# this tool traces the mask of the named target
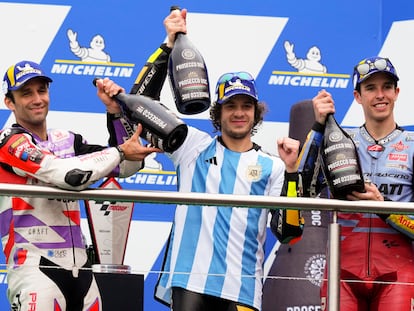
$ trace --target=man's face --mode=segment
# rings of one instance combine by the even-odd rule
[[[380,73],[376,73],[360,84],[360,93],[354,91],[355,100],[362,105],[366,119],[380,121],[384,120],[393,115],[393,109],[399,93],[399,88],[395,86],[394,80],[387,74],[382,72]]]
[[[252,129],[254,124],[255,108],[255,104],[254,100],[250,97],[245,95],[237,95],[230,98],[227,102],[223,104],[222,108],[221,117],[221,130],[223,137],[227,137],[233,139],[240,139],[248,137],[250,138]]]
[[[45,122],[49,107],[49,95],[48,84],[43,78],[34,78],[25,83],[22,87],[15,91],[13,91],[14,103],[9,98],[5,98],[5,103],[9,109],[14,112],[17,123],[29,129],[33,126],[37,126],[45,124]]]

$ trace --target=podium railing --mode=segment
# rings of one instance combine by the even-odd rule
[[[186,193],[166,191],[103,189],[91,189],[80,191],[69,191],[51,187],[25,185],[5,184],[0,183],[0,195],[34,197],[42,197],[58,199],[110,200],[129,202],[136,202],[168,204],[179,204],[212,205],[275,209],[282,208],[291,208],[305,210],[320,210],[333,211],[332,222],[329,227],[329,258],[328,267],[329,271],[328,282],[329,311],[339,311],[339,255],[340,227],[336,220],[336,216],[338,211],[353,212],[359,212],[405,214],[414,214],[414,202],[346,201],[330,199],[258,196],[214,194]]]

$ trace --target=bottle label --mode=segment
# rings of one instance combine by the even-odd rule
[[[343,134],[340,128],[338,129],[333,126],[331,127],[326,127],[324,146],[322,149],[322,157],[324,164],[324,170],[325,176],[334,196],[341,199],[345,194],[355,190],[358,191],[363,191],[364,185],[357,154],[355,146],[351,138]]]
[[[354,151],[354,147],[352,143],[339,143],[328,147],[323,151],[326,157],[326,168],[329,172],[332,178],[334,176],[333,183],[334,185],[338,185],[342,183],[353,181],[361,179],[360,174],[351,174],[356,171],[355,168],[358,167],[358,163],[357,159],[353,156]]]
[[[210,96],[209,83],[206,65],[202,56],[185,35],[181,34],[177,38],[173,49],[170,55],[168,69],[168,74],[177,109],[180,113],[187,114],[194,114],[202,112],[208,109],[210,105]]]
[[[176,76],[176,82],[180,91],[181,101],[187,101],[197,99],[202,99],[204,98],[209,99],[210,96],[208,86],[208,80],[207,76],[204,76],[204,71],[199,71],[204,69],[204,64],[201,62],[192,61],[190,62],[186,61],[182,63],[175,66]],[[192,50],[186,49],[181,54],[184,60],[188,60],[191,59],[187,56],[192,55],[194,58],[194,53],[188,53]]]

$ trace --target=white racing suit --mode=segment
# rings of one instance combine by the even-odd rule
[[[88,261],[85,244],[80,225],[80,206],[77,200],[0,196],[0,230],[4,254],[6,259],[8,276],[8,297],[12,310],[33,311],[78,310],[102,310],[100,294],[92,273]],[[48,130],[48,140],[43,141],[15,123],[11,128],[3,130],[0,135],[0,182],[5,183],[55,186],[70,190],[82,190],[105,176],[130,176],[142,167],[142,162],[120,161],[120,155],[117,148],[86,144],[81,135],[65,130]],[[123,118],[115,119],[108,114],[108,127],[110,134],[109,145],[117,145],[132,134],[132,127]]]

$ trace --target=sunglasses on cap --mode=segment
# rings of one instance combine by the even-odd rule
[[[354,85],[355,87],[360,83],[367,79],[371,75],[378,72],[384,72],[389,74],[393,76],[393,77],[397,82],[399,79],[395,69],[391,62],[388,58],[375,57],[365,59],[358,64],[354,68]]]
[[[381,59],[377,59],[373,62],[368,62],[362,63],[356,66],[356,69],[360,75],[365,75],[371,71],[373,69],[375,69],[379,71],[390,71],[394,69],[393,66],[388,59],[389,58],[379,58]]]
[[[216,88],[216,101],[218,104],[222,104],[232,97],[236,95],[246,95],[251,97],[256,101],[258,101],[258,96],[255,84],[255,80],[250,73],[242,71],[240,72],[236,72],[226,73],[221,76],[218,80]]]
[[[218,84],[224,83],[230,81],[234,78],[238,78],[242,80],[254,81],[254,78],[247,72],[240,71],[242,72],[238,72],[226,73],[221,76],[218,81]]]

